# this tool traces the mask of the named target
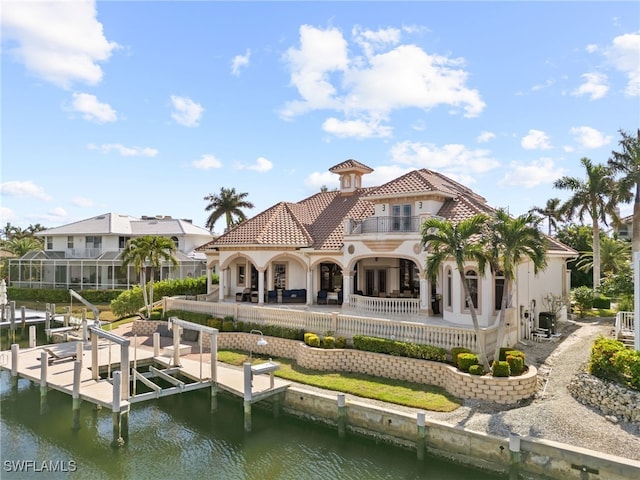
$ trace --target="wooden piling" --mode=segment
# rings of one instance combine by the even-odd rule
[[[519,476],[520,452],[520,436],[515,433],[510,433],[509,438],[510,466],[509,464],[509,480],[518,480]]]
[[[36,327],[35,325],[31,325],[30,327],[29,325],[29,348],[34,348],[36,345]]]
[[[344,393],[338,393],[337,396],[338,418],[338,433],[340,438],[344,438],[346,434],[346,398]]]
[[[40,360],[41,364],[40,366],[41,370],[40,375],[40,414],[43,415],[47,411],[46,404],[47,394],[48,390],[47,385],[48,359],[48,353],[44,350],[42,350]]]
[[[251,362],[246,362],[243,364],[244,370],[244,428],[246,432],[250,432],[252,428],[251,408],[252,392],[252,377]]]
[[[425,450],[426,426],[425,418],[426,416],[425,412],[417,412],[417,439],[416,443],[417,447],[417,460],[424,460]]]
[[[111,447],[120,447],[124,445],[124,440],[122,436],[121,407],[121,371],[114,371],[112,380],[113,388],[112,417],[112,440]]]
[[[76,360],[74,363],[73,380],[72,403],[72,430],[80,430],[80,405],[81,401],[80,396],[80,384],[82,364],[81,361]]]
[[[158,357],[160,354],[160,333],[156,332],[154,333],[153,334],[153,352],[154,357]]]

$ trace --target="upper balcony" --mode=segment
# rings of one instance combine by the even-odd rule
[[[65,250],[65,258],[83,259],[88,258],[90,259],[99,257],[103,252],[103,248],[69,248]]]
[[[347,219],[345,226],[345,235],[356,235],[386,233],[411,234],[419,233],[421,224],[428,218],[442,218],[431,215],[421,215],[419,216],[386,216],[370,217],[361,220]]]

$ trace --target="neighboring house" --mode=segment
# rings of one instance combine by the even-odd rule
[[[417,316],[436,316],[455,324],[472,325],[454,261],[446,262],[436,282],[426,280],[424,270],[427,253],[421,243],[420,224],[433,215],[456,222],[478,213],[491,213],[495,211],[482,197],[463,185],[439,173],[426,169],[415,170],[378,187],[362,188],[362,177],[374,170],[354,160],[348,160],[328,169],[340,177],[340,190],[320,192],[297,203],[280,202],[196,250],[206,254],[208,266],[217,265],[220,278],[219,301],[232,300],[266,303],[285,303],[292,300],[303,301],[308,305],[319,303],[332,303],[365,312]],[[549,237],[548,268],[535,277],[530,262],[521,263],[517,272],[517,289],[513,297],[511,315],[519,315],[523,323],[542,309],[543,298],[550,294],[567,296],[570,288],[566,261],[577,253]],[[504,279],[489,272],[480,277],[475,265],[469,264],[465,273],[472,281],[474,298],[481,326],[491,325],[498,314]]]
[[[620,219],[620,225],[614,225],[613,230],[614,234],[617,234],[618,238],[622,240],[627,240],[632,241],[632,228],[633,214],[628,216]]]
[[[139,276],[134,267],[124,268],[121,262],[121,255],[129,239],[147,235],[168,237],[173,239],[177,248],[176,257],[178,261],[177,268],[167,264],[156,270],[156,280],[175,278],[197,277],[206,274],[205,256],[194,251],[196,247],[215,238],[208,230],[192,224],[191,220],[175,219],[169,216],[144,217],[140,218],[112,213],[102,215],[36,233],[44,239],[45,247],[43,251],[30,252],[19,259],[10,259],[9,284],[14,287],[96,289],[125,289],[139,283]]]

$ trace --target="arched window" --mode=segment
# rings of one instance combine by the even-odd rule
[[[502,271],[497,271],[494,276],[494,311],[500,311],[502,307],[502,303],[505,285],[505,280],[504,275]]]
[[[478,275],[476,271],[472,269],[466,271],[465,275],[469,289],[469,293],[474,306],[477,310],[479,307],[479,302],[478,304],[479,294],[479,280]],[[464,305],[466,310],[470,309],[467,301],[465,297]]]
[[[171,239],[174,243],[176,247],[177,251],[179,248],[179,240],[177,236],[172,236]]]
[[[453,297],[452,288],[452,272],[450,266],[446,271],[446,293],[445,291],[446,299],[446,308],[452,309],[452,295]]]

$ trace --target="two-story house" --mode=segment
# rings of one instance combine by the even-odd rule
[[[297,203],[281,202],[237,226],[197,250],[206,253],[208,265],[217,265],[220,278],[219,301],[248,300],[258,303],[285,303],[294,299],[308,304],[332,303],[372,313],[438,317],[453,324],[470,325],[471,321],[454,260],[445,262],[437,280],[431,283],[425,276],[427,253],[421,242],[420,224],[427,218],[435,216],[456,222],[478,213],[490,214],[495,211],[481,196],[457,182],[437,172],[426,169],[415,170],[378,187],[362,188],[362,177],[374,170],[356,160],[347,160],[328,169],[339,176],[339,190],[317,193]],[[547,294],[567,295],[570,288],[566,260],[577,253],[549,237],[548,267],[536,276],[528,261],[518,267],[512,314],[524,320],[533,318],[540,309]],[[481,327],[493,324],[500,309],[504,278],[486,271],[484,277],[472,263],[465,267],[465,274],[470,281]]]
[[[196,248],[214,238],[208,230],[194,225],[190,220],[173,218],[169,216],[145,216],[139,218],[112,212],[36,233],[44,239],[45,250],[29,252],[21,258],[9,260],[9,284],[18,287],[44,288],[105,289],[125,289],[139,283],[139,276],[133,266],[123,267],[121,259],[123,250],[130,239],[147,235],[170,237],[175,243],[178,266],[164,265],[156,271],[156,280],[202,276],[206,273],[205,256],[195,252]]]

